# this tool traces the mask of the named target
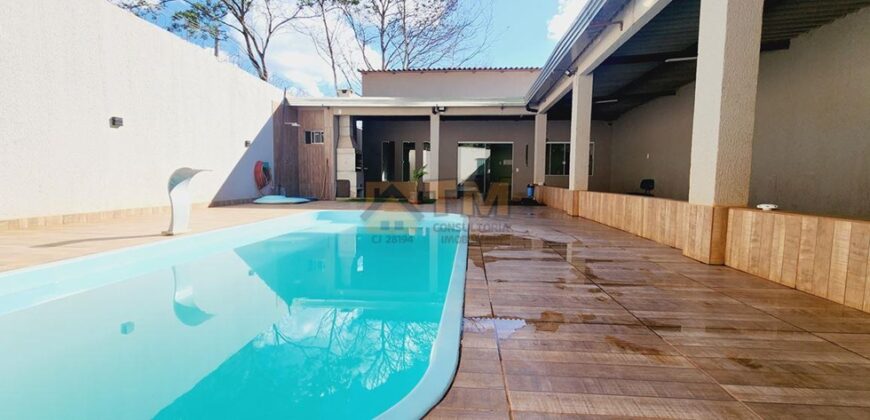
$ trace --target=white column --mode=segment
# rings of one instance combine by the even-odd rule
[[[546,149],[547,129],[548,118],[546,113],[535,114],[534,148],[534,163],[533,182],[538,185],[543,185],[545,180]]]
[[[589,148],[591,133],[591,120],[593,75],[575,74],[572,86],[572,106],[570,131],[569,190],[588,190],[589,176]]]
[[[432,182],[430,191],[437,196],[438,186],[438,182],[440,178],[439,164],[440,160],[440,114],[432,114],[430,117],[430,134],[429,138],[430,146],[429,161],[427,169],[429,182]]]
[[[702,0],[700,13],[699,46],[695,93],[690,175],[689,201],[698,204],[732,206],[745,206],[748,201],[760,42],[762,24],[763,2],[756,0]]]
[[[342,115],[338,117],[339,123],[339,131],[336,162],[337,176],[337,180],[348,180],[350,183],[350,197],[355,198],[358,180],[357,181],[356,162],[356,151],[354,148],[351,137],[351,117],[346,115]]]

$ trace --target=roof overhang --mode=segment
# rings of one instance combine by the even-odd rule
[[[532,114],[525,109],[525,101],[521,98],[458,99],[405,98],[393,97],[337,97],[309,98],[290,97],[286,98],[288,106],[302,108],[330,108],[336,115],[381,116],[427,115],[435,113],[447,116],[500,115],[527,115]]]
[[[589,0],[580,12],[566,33],[559,41],[526,95],[525,100],[528,107],[535,107],[540,104],[553,88],[557,84],[575,69],[575,63],[588,47],[596,38],[611,22],[612,18],[629,0]]]

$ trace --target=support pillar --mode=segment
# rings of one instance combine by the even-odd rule
[[[350,190],[349,194],[351,198],[356,198],[357,194],[358,180],[358,175],[356,171],[356,151],[353,145],[351,134],[351,117],[346,115],[342,115],[338,117],[339,125],[339,131],[336,162],[337,164],[337,180],[348,180],[350,184]]]
[[[569,190],[588,190],[589,180],[589,155],[591,132],[591,120],[593,75],[576,74],[572,83],[572,106],[570,131]]]
[[[440,119],[440,114],[435,113],[430,116],[430,134],[429,139],[430,145],[429,162],[429,166],[427,167],[428,177],[430,184],[430,190],[434,198],[444,198],[439,196],[440,186],[439,187],[440,177]]]
[[[545,168],[546,162],[546,150],[547,130],[548,118],[546,113],[535,114],[534,148],[534,161],[533,182],[537,185],[544,185],[546,172]]]
[[[699,46],[695,93],[690,174],[689,201],[694,204],[722,206],[745,206],[748,202],[760,43],[762,24],[763,2],[755,0],[701,0]]]

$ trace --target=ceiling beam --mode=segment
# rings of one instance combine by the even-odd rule
[[[601,65],[616,65],[663,62],[666,60],[671,59],[697,56],[697,44],[690,49],[681,51],[675,51],[669,52],[631,55],[617,56],[612,56],[605,60]],[[790,40],[786,39],[784,40],[766,41],[761,43],[760,51],[763,52],[780,50],[784,50],[790,48]]]
[[[635,94],[629,94],[614,96],[597,97],[593,98],[593,105],[607,105],[611,103],[618,103],[622,101],[637,100],[645,101],[648,100],[663,96],[672,96],[676,95],[676,90],[667,90],[663,91]]]

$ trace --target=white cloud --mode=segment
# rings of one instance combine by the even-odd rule
[[[559,41],[573,23],[577,16],[588,1],[589,0],[559,0],[557,13],[547,22],[548,32],[548,38],[555,41]]]

